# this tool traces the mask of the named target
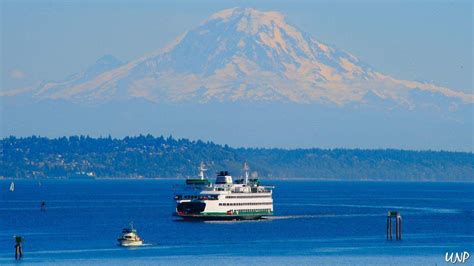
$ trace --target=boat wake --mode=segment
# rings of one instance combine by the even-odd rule
[[[264,219],[272,220],[291,219],[307,219],[316,218],[335,217],[347,217],[376,216],[380,216],[380,214],[315,214],[313,215],[291,215],[277,216],[273,216],[267,217]]]
[[[27,253],[32,254],[40,255],[49,254],[63,254],[67,253],[71,254],[76,253],[86,253],[107,252],[111,252],[124,250],[124,248],[122,247],[117,247],[113,248],[102,248],[80,249],[58,250],[44,250],[30,251]],[[145,243],[145,244],[128,248],[127,250],[143,248],[172,248],[171,246],[165,247],[167,246],[160,246],[159,244],[149,243]]]
[[[384,209],[397,209],[404,210],[417,211],[425,213],[438,213],[453,214],[461,212],[460,210],[456,209],[439,208],[425,207],[404,206],[384,205],[367,205],[345,204],[332,204],[306,203],[304,204],[284,204],[290,206],[311,206],[334,207],[340,207],[357,208],[361,208]]]
[[[142,243],[144,244],[133,246],[123,246],[119,244],[116,245],[120,247],[122,248],[129,249],[137,249],[146,247],[157,246],[157,244],[147,243]]]

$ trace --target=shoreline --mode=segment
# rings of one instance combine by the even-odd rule
[[[369,183],[470,183],[474,183],[474,180],[395,180],[391,179],[387,180],[377,179],[361,179],[353,180],[339,179],[319,178],[297,177],[292,178],[284,177],[265,177],[260,180],[271,181],[285,181],[306,182],[310,181],[319,182],[346,182]],[[172,180],[183,181],[187,179],[183,177],[166,177],[152,178],[120,177],[80,178],[33,178],[16,178],[2,177],[0,181],[4,180],[7,181],[99,181],[104,180],[111,181],[109,180],[124,181],[149,181]]]

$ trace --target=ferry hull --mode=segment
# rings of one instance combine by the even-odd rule
[[[271,216],[273,212],[272,202],[266,202],[268,208],[260,210],[252,209],[249,208],[245,205],[238,206],[239,208],[235,208],[236,206],[223,206],[224,202],[217,202],[211,203],[214,201],[186,201],[184,202],[178,202],[177,205],[176,211],[174,215],[186,220],[254,220],[261,219],[265,216]],[[229,207],[235,207],[229,211]],[[246,202],[241,203],[245,204]]]
[[[185,220],[198,220],[202,221],[211,220],[252,220],[266,219],[265,218],[264,216],[268,216],[272,214],[262,214],[240,215],[210,215],[188,214],[178,214],[175,216],[177,216]]]

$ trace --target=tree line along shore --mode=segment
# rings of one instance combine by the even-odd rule
[[[34,136],[21,138],[10,137],[0,140],[0,178],[106,178],[110,177],[131,178],[177,178],[196,175],[198,165],[202,160],[207,166],[209,175],[220,170],[228,170],[235,176],[240,176],[243,162],[247,161],[251,167],[251,173],[255,177],[291,179],[357,180],[402,181],[469,181],[473,182],[474,172],[474,156],[472,152],[419,151],[388,149],[321,149],[317,148],[305,149],[236,148],[199,140],[177,139],[170,137],[155,137],[151,135],[120,138],[79,136],[52,138]]]

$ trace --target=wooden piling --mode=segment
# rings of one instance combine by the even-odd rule
[[[399,229],[398,216],[395,220],[396,226],[396,240],[399,240]]]
[[[23,240],[24,239],[20,236],[15,236],[15,243],[16,241],[15,248],[15,259],[17,260],[21,259],[23,255],[21,243]]]
[[[17,260],[21,259],[23,254],[22,253],[22,249],[21,244],[16,244],[15,247],[15,259]]]
[[[399,216],[399,240],[403,239],[402,238],[402,218],[403,217]]]
[[[392,240],[392,233],[393,229],[392,222],[392,218],[395,218],[395,226],[396,240],[401,240],[402,236],[402,219],[400,213],[396,211],[389,211],[387,217],[387,232],[386,230],[387,235],[386,236],[387,240]]]
[[[392,230],[393,232],[392,225],[392,219],[389,219],[389,232],[390,230],[389,235],[389,239],[392,240]]]

